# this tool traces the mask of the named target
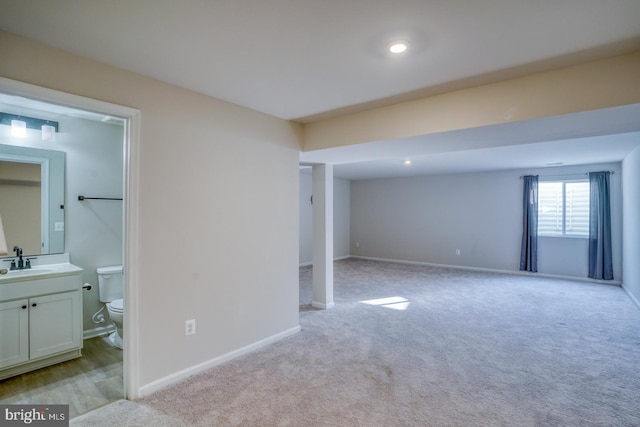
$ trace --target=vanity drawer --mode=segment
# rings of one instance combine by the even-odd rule
[[[81,288],[82,284],[80,273],[70,275],[51,277],[39,279],[19,281],[0,284],[0,301],[7,301],[16,299],[27,298],[42,295],[77,290]]]

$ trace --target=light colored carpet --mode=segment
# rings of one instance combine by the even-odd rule
[[[301,332],[273,345],[220,366],[136,402],[120,402],[71,421],[73,425],[246,426],[640,426],[640,312],[620,287],[513,275],[505,275],[349,259],[335,263],[335,308],[325,311],[308,309],[311,296],[311,268],[301,268]]]
[[[174,418],[161,411],[145,405],[142,405],[136,402],[125,400],[120,400],[71,420],[70,426],[113,427],[135,426],[146,427],[152,426],[156,427],[181,427],[190,426],[185,422]]]

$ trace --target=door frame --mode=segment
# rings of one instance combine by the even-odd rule
[[[139,308],[138,290],[139,264],[139,238],[138,234],[139,212],[139,164],[141,114],[140,110],[68,93],[0,77],[0,92],[10,95],[14,95],[49,103],[121,118],[125,120],[125,127],[123,149],[124,166],[123,223],[124,230],[123,247],[124,287],[124,318],[127,325],[124,337],[123,362],[123,378],[124,398],[129,399],[136,399],[139,395],[140,382],[139,375],[139,324],[138,320]]]

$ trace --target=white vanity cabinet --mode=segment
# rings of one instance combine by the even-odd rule
[[[17,276],[12,280],[4,278],[0,283],[0,379],[8,377],[81,356],[83,340],[82,315],[82,293],[81,269],[72,265],[73,268],[42,275],[29,275],[27,271],[21,276]]]
[[[81,290],[41,296],[29,299],[29,349],[30,360],[82,347]]]
[[[28,299],[0,303],[0,325],[2,333],[0,337],[1,344],[0,349],[0,369],[20,363],[25,362],[29,360],[29,326]]]

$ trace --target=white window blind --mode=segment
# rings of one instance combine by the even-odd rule
[[[588,236],[589,230],[589,181],[552,181],[539,183],[538,210],[538,234],[544,236],[564,236],[581,237]]]

